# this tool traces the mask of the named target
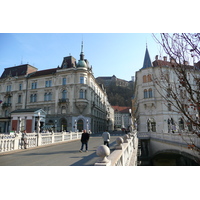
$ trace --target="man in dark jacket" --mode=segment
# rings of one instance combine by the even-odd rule
[[[85,145],[86,153],[88,149],[88,143],[90,135],[85,131],[87,130],[84,130],[81,137],[81,141],[82,145],[80,151],[81,153],[83,150],[84,145]]]

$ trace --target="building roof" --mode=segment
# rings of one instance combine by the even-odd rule
[[[30,77],[42,76],[56,73],[56,72],[58,68],[51,68],[53,69],[49,69],[37,71],[31,74],[30,74],[29,78]]]
[[[37,68],[34,67],[28,64],[24,64],[24,65],[15,66],[13,67],[5,68],[3,74],[2,73],[1,78],[11,77],[20,76],[24,76],[30,73],[37,71]]]
[[[131,109],[131,107],[119,106],[112,106],[112,108],[113,108],[115,112],[125,113],[129,113],[129,109]]]
[[[18,109],[11,112],[12,113],[20,113],[33,112],[40,110],[42,108],[31,108],[27,109]]]
[[[152,67],[152,65],[150,57],[147,46],[146,49],[144,60],[142,69],[149,68],[147,67]]]

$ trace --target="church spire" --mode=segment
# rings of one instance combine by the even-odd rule
[[[147,42],[146,44],[146,50],[144,60],[142,69],[150,67],[152,67],[152,65],[150,57],[147,46]]]
[[[83,45],[83,41],[82,40],[81,49],[80,60],[84,60]]]

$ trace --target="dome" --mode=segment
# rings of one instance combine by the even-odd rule
[[[86,69],[87,65],[86,62],[83,60],[79,60],[77,66],[78,67],[85,67]]]

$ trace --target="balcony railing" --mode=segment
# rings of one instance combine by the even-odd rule
[[[11,107],[13,105],[10,103],[3,103],[2,105],[2,109],[3,108]]]

